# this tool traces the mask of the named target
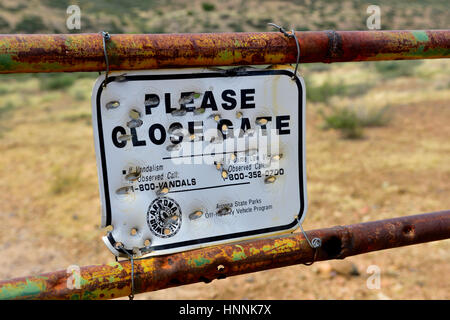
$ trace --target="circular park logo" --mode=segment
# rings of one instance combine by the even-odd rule
[[[176,201],[168,197],[159,197],[152,201],[148,209],[147,214],[147,223],[152,233],[157,236],[163,238],[168,238],[174,236],[179,230],[181,226],[182,220],[181,211],[180,207]]]

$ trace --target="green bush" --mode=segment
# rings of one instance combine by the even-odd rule
[[[309,101],[326,103],[333,96],[342,96],[353,97],[365,94],[373,85],[369,83],[355,84],[347,84],[340,82],[332,82],[329,78],[321,84],[316,86],[312,85],[307,85],[306,90],[307,98]],[[316,66],[317,67],[320,71],[320,66]],[[312,69],[310,70],[316,71]]]
[[[347,91],[347,86],[341,83],[332,83],[328,78],[325,82],[320,85],[315,86],[311,85],[306,88],[307,99],[314,102],[327,102],[332,96],[337,95],[345,95]]]
[[[350,139],[358,139],[363,137],[363,130],[357,115],[353,110],[349,109],[334,109],[330,114],[326,115],[322,113],[323,118],[325,122],[323,128],[325,130],[330,129],[334,129],[340,131],[343,138]]]
[[[22,11],[22,10],[27,8],[27,5],[25,4],[18,4],[14,7],[7,7],[3,6],[2,9],[6,10],[12,13],[14,13]]]
[[[0,16],[0,31],[8,31],[10,26],[9,23],[4,17]]]
[[[215,9],[215,5],[213,4],[204,2],[203,4],[202,2],[202,9],[207,12],[214,11]]]
[[[26,15],[22,17],[22,19],[16,24],[15,28],[15,32],[34,33],[38,33],[47,31],[47,28],[43,20],[40,16],[34,15]]]
[[[360,108],[356,109],[351,107],[341,108],[330,108],[327,113],[322,110],[318,112],[324,120],[323,129],[334,129],[340,131],[343,138],[350,139],[358,139],[364,137],[363,128],[368,127],[381,127],[387,125],[390,121],[390,109],[387,105],[386,107],[374,109]]]
[[[331,65],[330,64],[322,63],[309,63],[311,64],[306,64],[302,66],[302,69],[312,73],[315,72],[323,72],[328,71],[331,69]]]
[[[244,30],[241,23],[234,21],[233,21],[229,23],[228,22],[227,26],[232,29],[233,32],[243,32]]]
[[[69,74],[62,73],[58,74],[48,74],[40,75],[40,89],[43,90],[49,91],[50,90],[54,90],[63,89],[71,87],[77,78],[77,75],[73,74]]]
[[[265,30],[269,28],[273,28],[269,26],[268,23],[272,22],[272,19],[270,18],[257,18],[256,20],[252,19],[247,19],[246,22],[249,25],[259,30]]]
[[[415,68],[422,64],[422,61],[418,60],[412,60],[406,61],[399,60],[395,61],[382,61],[374,63],[375,70],[379,73],[385,78],[389,78],[404,77],[413,76],[415,72]]]

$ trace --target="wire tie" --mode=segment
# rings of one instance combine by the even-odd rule
[[[291,33],[288,33],[283,27],[279,26],[274,23],[268,23],[268,25],[272,26],[278,29],[282,34],[288,38],[294,38],[296,44],[297,50],[297,57],[295,69],[292,79],[293,81],[296,77],[297,79],[297,73],[298,67],[300,60],[300,48],[299,41],[295,33],[294,29],[291,30]]]
[[[110,41],[111,37],[109,33],[105,31],[101,31],[103,47],[104,54],[106,66],[105,79],[103,83],[103,87],[106,88],[107,84],[108,75],[109,71],[109,62],[108,58],[106,42],[109,41]]]

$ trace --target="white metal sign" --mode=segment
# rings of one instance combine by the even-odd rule
[[[304,218],[307,204],[305,174],[304,129],[305,92],[303,78],[294,78],[291,66],[266,69],[241,68],[225,70],[200,69],[160,70],[111,73],[104,87],[104,75],[98,78],[93,90],[92,102],[94,135],[102,206],[102,227],[112,225],[112,230],[103,239],[114,255],[154,255],[180,251],[221,243],[293,231]]]

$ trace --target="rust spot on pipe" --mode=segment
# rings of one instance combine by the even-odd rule
[[[329,41],[328,42],[328,49],[326,55],[326,60],[327,63],[331,63],[336,57],[344,55],[343,54],[343,47],[342,40],[341,36],[335,31],[333,30],[331,31],[326,31],[327,36]]]

